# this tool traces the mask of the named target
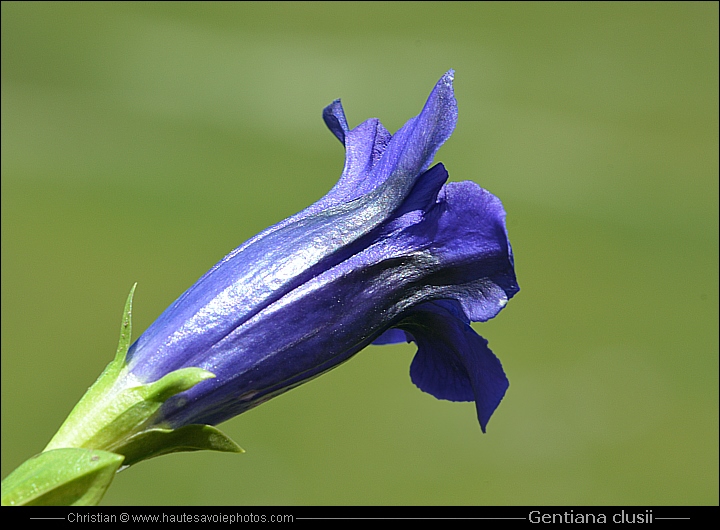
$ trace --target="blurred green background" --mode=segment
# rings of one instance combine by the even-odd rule
[[[2,476],[39,451],[114,354],[124,299],[136,280],[135,337],[206,270],[244,239],[319,199],[340,176],[345,152],[320,119],[323,106],[341,96],[351,125],[378,116],[391,132],[419,112],[436,79],[453,67],[460,117],[456,132],[438,154],[454,180],[472,179],[499,196],[506,206],[521,292],[495,320],[475,326],[502,360],[512,386],[483,436],[471,405],[439,401],[415,389],[408,377],[413,345],[370,347],[337,369],[222,425],[248,452],[242,456],[201,452],[160,457],[119,473],[104,502],[110,504],[718,504],[718,3],[554,4],[414,3],[2,3]]]

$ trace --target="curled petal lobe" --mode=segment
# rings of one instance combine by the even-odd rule
[[[412,382],[422,390],[438,398],[453,401],[475,401],[478,419],[483,432],[485,432],[488,421],[504,396],[509,384],[500,362],[487,346],[487,340],[478,335],[463,318],[458,316],[461,310],[452,307],[452,302],[431,302],[419,306],[411,312],[401,326],[412,335],[418,346],[418,350],[412,362],[410,371]]]
[[[345,145],[345,137],[349,130],[349,129],[342,105],[340,99],[336,99],[323,110],[323,118],[329,130]]]

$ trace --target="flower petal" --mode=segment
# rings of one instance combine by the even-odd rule
[[[458,299],[469,319],[473,321],[485,321],[495,316],[519,290],[515,276],[512,252],[507,235],[505,223],[505,212],[501,202],[498,198],[471,181],[448,183],[439,194],[437,204],[433,211],[428,212],[428,217],[437,216],[437,230],[433,235],[432,254],[445,264],[443,268],[443,281],[450,285],[456,285],[457,289],[454,297]]]
[[[436,152],[451,135],[457,122],[457,104],[454,96],[453,85],[454,71],[450,70],[436,84],[420,114],[410,120],[394,134],[378,163],[374,166],[370,176],[372,181],[380,184],[392,177],[396,191],[404,196],[413,184],[418,175],[422,174],[430,165]]]
[[[395,344],[397,343],[410,342],[414,339],[404,331],[400,329],[396,328],[391,328],[383,333],[376,339],[371,344],[378,345]]]
[[[499,360],[487,346],[487,341],[476,333],[459,315],[462,311],[452,302],[432,302],[417,306],[400,325],[402,329],[411,334],[419,347],[410,369],[411,379],[416,386],[439,399],[455,401],[475,401],[478,418],[482,431],[485,432],[488,421],[505,394],[509,384]]]
[[[343,107],[340,99],[336,99],[323,110],[323,118],[327,126],[343,144],[345,144],[345,137],[349,130]]]
[[[378,119],[369,119],[347,133],[345,137],[346,158],[344,170],[338,182],[324,197],[302,212],[303,216],[314,213],[343,202],[349,202],[372,191],[381,183],[372,178],[371,173],[373,168],[382,155],[391,139],[391,135],[383,126]]]

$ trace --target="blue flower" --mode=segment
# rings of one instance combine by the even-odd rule
[[[345,361],[368,345],[412,340],[419,347],[410,368],[411,380],[422,390],[447,401],[475,401],[482,431],[507,390],[508,382],[499,361],[469,324],[494,318],[518,290],[502,204],[495,196],[470,181],[445,184],[448,176],[442,163],[429,167],[437,150],[450,137],[458,118],[451,70],[434,87],[422,111],[392,136],[377,119],[370,119],[350,130],[339,99],[323,110],[324,122],[346,148],[346,162],[340,180],[328,194],[310,207],[256,235],[226,256],[175,301],[130,348],[127,358],[129,373],[143,383],[150,383],[179,368],[200,367],[216,375],[169,399],[153,419],[153,424],[175,428],[191,424],[218,424],[323,373]]]

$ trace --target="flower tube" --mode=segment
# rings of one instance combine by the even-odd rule
[[[496,197],[473,182],[446,183],[448,175],[442,163],[430,167],[433,157],[455,128],[457,113],[451,70],[434,87],[422,111],[392,136],[377,119],[371,119],[350,130],[339,99],[323,110],[324,121],[346,148],[345,166],[339,182],[325,197],[303,211],[261,232],[225,257],[176,300],[131,346],[127,356],[128,375],[147,385],[179,369],[197,367],[215,375],[168,399],[148,424],[176,429],[189,424],[218,424],[339,365],[371,343],[414,341],[419,348],[411,366],[411,380],[421,389],[441,399],[475,402],[482,431],[509,385],[498,359],[468,324],[493,318],[518,290],[502,204]]]

